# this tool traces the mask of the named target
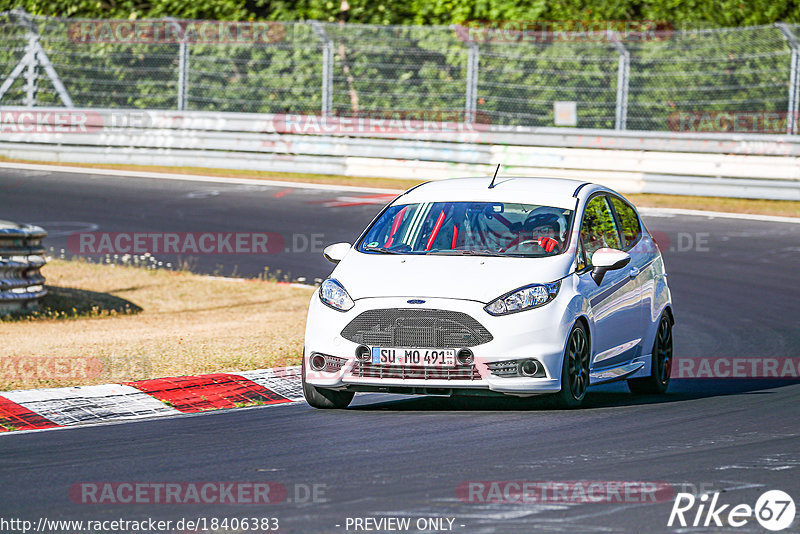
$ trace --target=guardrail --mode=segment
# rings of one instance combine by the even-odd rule
[[[45,279],[39,270],[46,263],[42,239],[48,235],[46,231],[37,226],[0,221],[0,314],[16,311],[36,309],[39,301],[47,292],[44,286]]]
[[[78,110],[0,107],[0,155],[11,158],[78,163],[101,163],[220,168],[427,180],[492,173],[496,164],[503,165],[503,174],[579,178],[606,184],[624,193],[650,193],[800,200],[800,137],[785,135],[653,132],[491,126],[475,124],[402,120],[396,121],[291,115],[91,109]]]

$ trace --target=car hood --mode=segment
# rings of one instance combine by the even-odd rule
[[[331,276],[339,281],[354,300],[373,297],[453,298],[477,301],[487,303],[508,292],[528,284],[551,282],[562,278],[568,274],[572,261],[571,254],[542,258],[488,257],[482,256],[423,256],[367,254],[351,249],[337,266]]]

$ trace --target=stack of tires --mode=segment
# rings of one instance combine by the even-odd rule
[[[45,230],[37,226],[0,220],[0,314],[16,313],[36,310],[40,300],[47,292],[44,285],[45,279],[40,270],[46,262],[42,240],[47,234]]]

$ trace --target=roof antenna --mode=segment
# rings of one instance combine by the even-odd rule
[[[494,183],[500,168],[500,164],[498,164],[495,171],[494,175],[491,182],[489,186],[490,189],[496,186],[495,185]]]

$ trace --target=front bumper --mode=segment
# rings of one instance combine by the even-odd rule
[[[484,311],[482,303],[455,299],[425,298],[424,304],[409,305],[408,300],[416,297],[393,297],[360,299],[355,302],[354,308],[345,313],[334,310],[322,304],[315,292],[310,305],[306,330],[304,362],[307,382],[316,386],[357,391],[382,391],[403,393],[444,394],[458,393],[489,394],[493,393],[520,396],[554,393],[561,390],[560,380],[565,340],[572,323],[565,320],[565,314],[558,297],[545,306],[506,316],[492,316]],[[440,369],[392,366],[381,373],[373,368],[365,374],[361,363],[356,360],[355,352],[359,344],[342,337],[341,332],[353,319],[368,309],[417,308],[466,313],[480,323],[492,334],[492,341],[469,347],[476,357],[473,366],[460,366],[450,372]],[[534,358],[544,366],[545,377],[499,376],[492,373],[488,364],[502,361],[527,359]],[[315,371],[309,366],[308,357],[313,352],[344,359],[338,369]],[[449,347],[457,350],[464,347]]]

